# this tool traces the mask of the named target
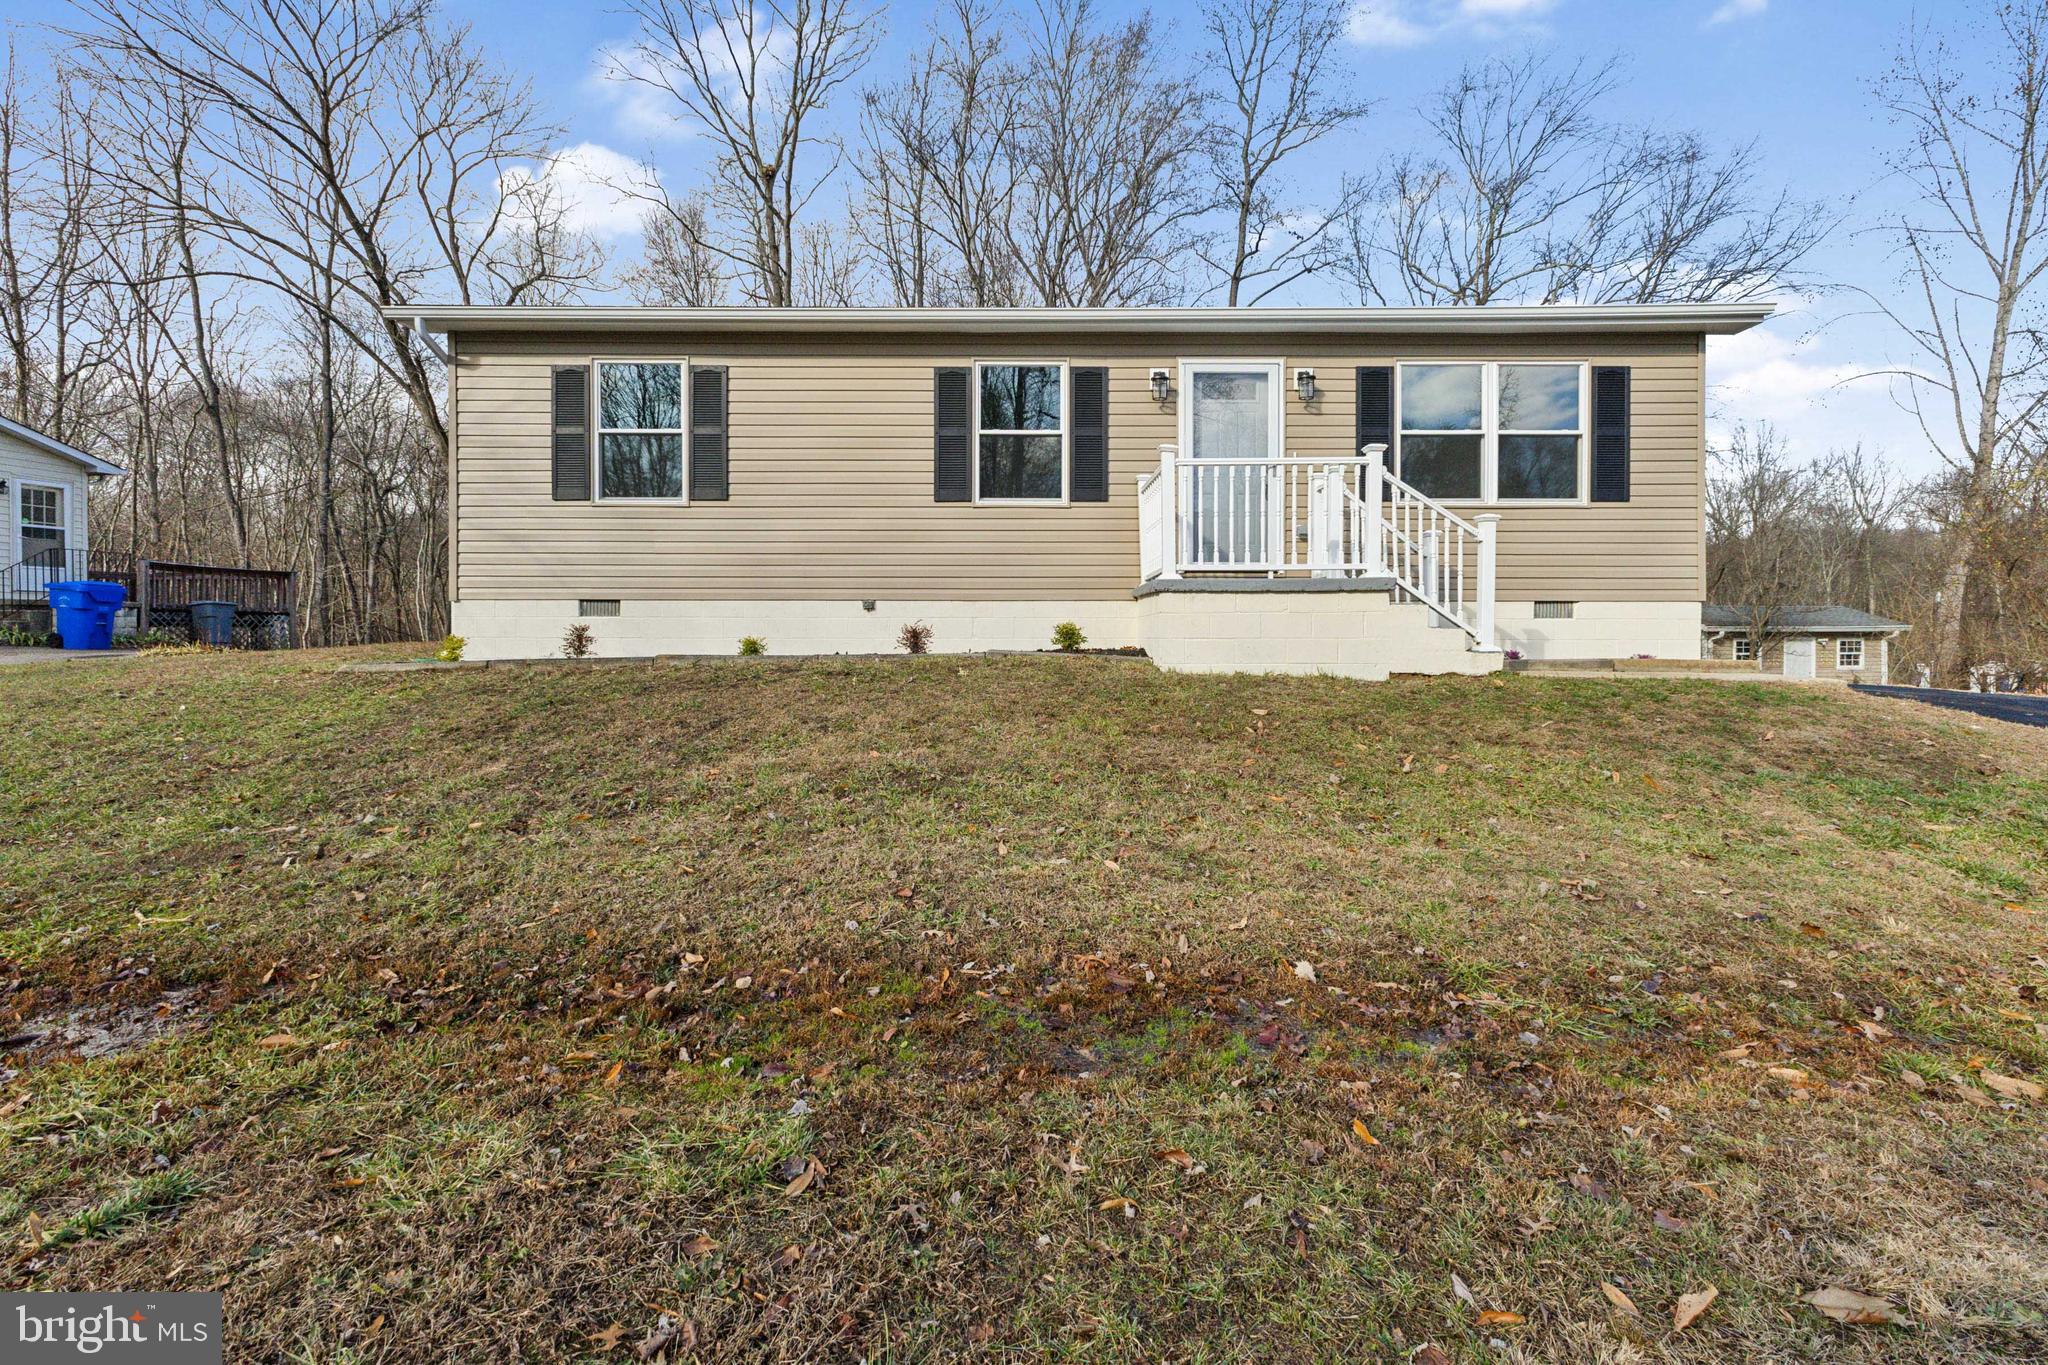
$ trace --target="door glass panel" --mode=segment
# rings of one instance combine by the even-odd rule
[[[64,567],[66,536],[62,489],[24,485],[20,490],[20,555],[23,562],[32,566],[61,571]]]
[[[1264,371],[1197,371],[1192,378],[1195,391],[1191,430],[1194,458],[1270,459],[1271,374]]]

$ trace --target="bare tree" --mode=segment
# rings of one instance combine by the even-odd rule
[[[857,12],[847,0],[630,0],[626,9],[639,19],[640,30],[626,55],[609,66],[612,78],[646,85],[670,97],[682,115],[713,139],[717,154],[715,172],[719,203],[735,221],[729,230],[694,238],[692,249],[713,251],[732,263],[749,298],[769,306],[788,306],[794,298],[798,217],[833,166],[829,156],[822,172],[805,170],[804,153],[820,144],[814,124],[835,93],[862,70],[878,38],[877,17]],[[676,230],[687,230],[689,219],[671,214]]]
[[[1714,473],[1709,480],[1706,508],[1709,547],[1708,594],[1711,600],[1742,609],[1746,631],[1760,655],[1766,642],[1775,637],[1779,612],[1798,601],[1802,576],[1802,545],[1813,488],[1812,472],[1791,462],[1783,439],[1766,423],[1754,429],[1739,424],[1724,450],[1714,452]]]
[[[1196,83],[1178,74],[1146,14],[1110,28],[1098,27],[1093,0],[1043,0],[1023,61],[1027,70],[1016,137],[1024,198],[1007,225],[1009,246],[1031,302],[1048,306],[1094,307],[1161,303],[1184,294],[1185,262],[1195,243],[1195,221],[1209,204],[1194,167],[1200,149],[1187,130],[1200,126],[1204,100]]]
[[[1299,280],[1338,262],[1331,229],[1354,212],[1366,182],[1347,178],[1336,202],[1312,212],[1284,202],[1284,172],[1295,157],[1367,114],[1371,101],[1332,92],[1342,74],[1332,70],[1332,47],[1341,38],[1351,6],[1347,0],[1205,0],[1201,16],[1211,46],[1203,61],[1222,89],[1211,105],[1217,114],[1204,136],[1210,174],[1228,224],[1203,258],[1219,276],[1227,305],[1255,304]]]
[[[1366,301],[1471,304],[1511,301],[1628,302],[1738,300],[1763,296],[1793,280],[1800,263],[1826,233],[1824,210],[1786,197],[1759,198],[1754,151],[1745,147],[1716,157],[1696,134],[1627,133],[1600,120],[1599,111],[1621,82],[1617,62],[1560,64],[1533,54],[1467,67],[1420,112],[1437,146],[1434,154],[1402,157],[1348,217],[1348,273]]]
[[[663,196],[653,197],[642,217],[642,250],[640,262],[623,277],[623,284],[639,303],[650,306],[708,307],[725,301],[727,282],[723,259],[706,245],[710,228],[702,198]]]
[[[853,226],[900,305],[1006,306],[1018,302],[1023,288],[1009,230],[1023,193],[1020,134],[1027,74],[1007,53],[1005,35],[1017,27],[1013,14],[987,0],[950,0],[933,24],[921,57],[901,84],[867,94],[862,123],[863,145],[854,165],[863,189]]]
[[[1987,537],[2004,519],[2006,494],[2040,475],[2039,431],[2048,394],[2048,354],[2035,323],[2048,247],[2048,4],[2028,0],[1991,6],[1961,48],[1941,35],[1915,29],[1876,92],[1905,136],[1893,168],[1917,196],[1914,206],[1884,225],[1904,265],[1900,298],[1867,295],[1908,344],[1909,358],[1881,372],[1952,472],[1952,515],[1933,643],[1935,668],[1947,681],[1960,681],[1989,646],[1987,623],[1996,613]]]

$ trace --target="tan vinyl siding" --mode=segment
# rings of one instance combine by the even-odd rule
[[[1886,681],[1883,675],[1888,652],[1888,642],[1884,636],[1876,634],[1860,635],[1864,642],[1862,668],[1843,669],[1838,666],[1838,641],[1844,636],[1837,634],[1815,637],[1815,678],[1880,683]],[[1773,637],[1764,641],[1758,662],[1759,672],[1776,675],[1784,672],[1784,641]],[[1725,635],[1711,641],[1708,657],[1719,660],[1734,660],[1735,636]],[[1851,632],[1848,638],[1860,638]]]
[[[456,593],[459,598],[592,597],[675,599],[891,597],[1017,599],[1125,597],[1138,580],[1136,477],[1156,466],[1159,444],[1178,440],[1175,401],[1155,403],[1148,388],[1152,367],[1177,372],[1181,358],[1281,360],[1285,382],[1284,447],[1294,455],[1352,454],[1356,366],[1435,358],[1574,360],[1632,366],[1632,500],[1628,504],[1501,508],[1500,597],[1625,601],[1696,601],[1701,595],[1702,381],[1699,337],[1374,338],[1352,350],[1325,338],[1094,337],[904,338],[793,337],[774,341],[689,337],[456,335]],[[549,480],[549,368],[595,357],[674,357],[730,366],[730,501],[682,506],[554,503]],[[932,368],[980,360],[1053,360],[1110,366],[1110,502],[1060,507],[936,504],[932,498]],[[1292,393],[1293,369],[1316,369],[1321,394],[1307,405]]]

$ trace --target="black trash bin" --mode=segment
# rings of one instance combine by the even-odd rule
[[[195,643],[224,648],[232,645],[237,606],[233,602],[208,601],[191,603],[189,608],[192,636]]]

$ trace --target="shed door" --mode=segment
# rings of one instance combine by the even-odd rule
[[[1809,679],[1816,677],[1816,652],[1815,641],[1810,637],[1796,637],[1785,640],[1783,651],[1785,677]]]

